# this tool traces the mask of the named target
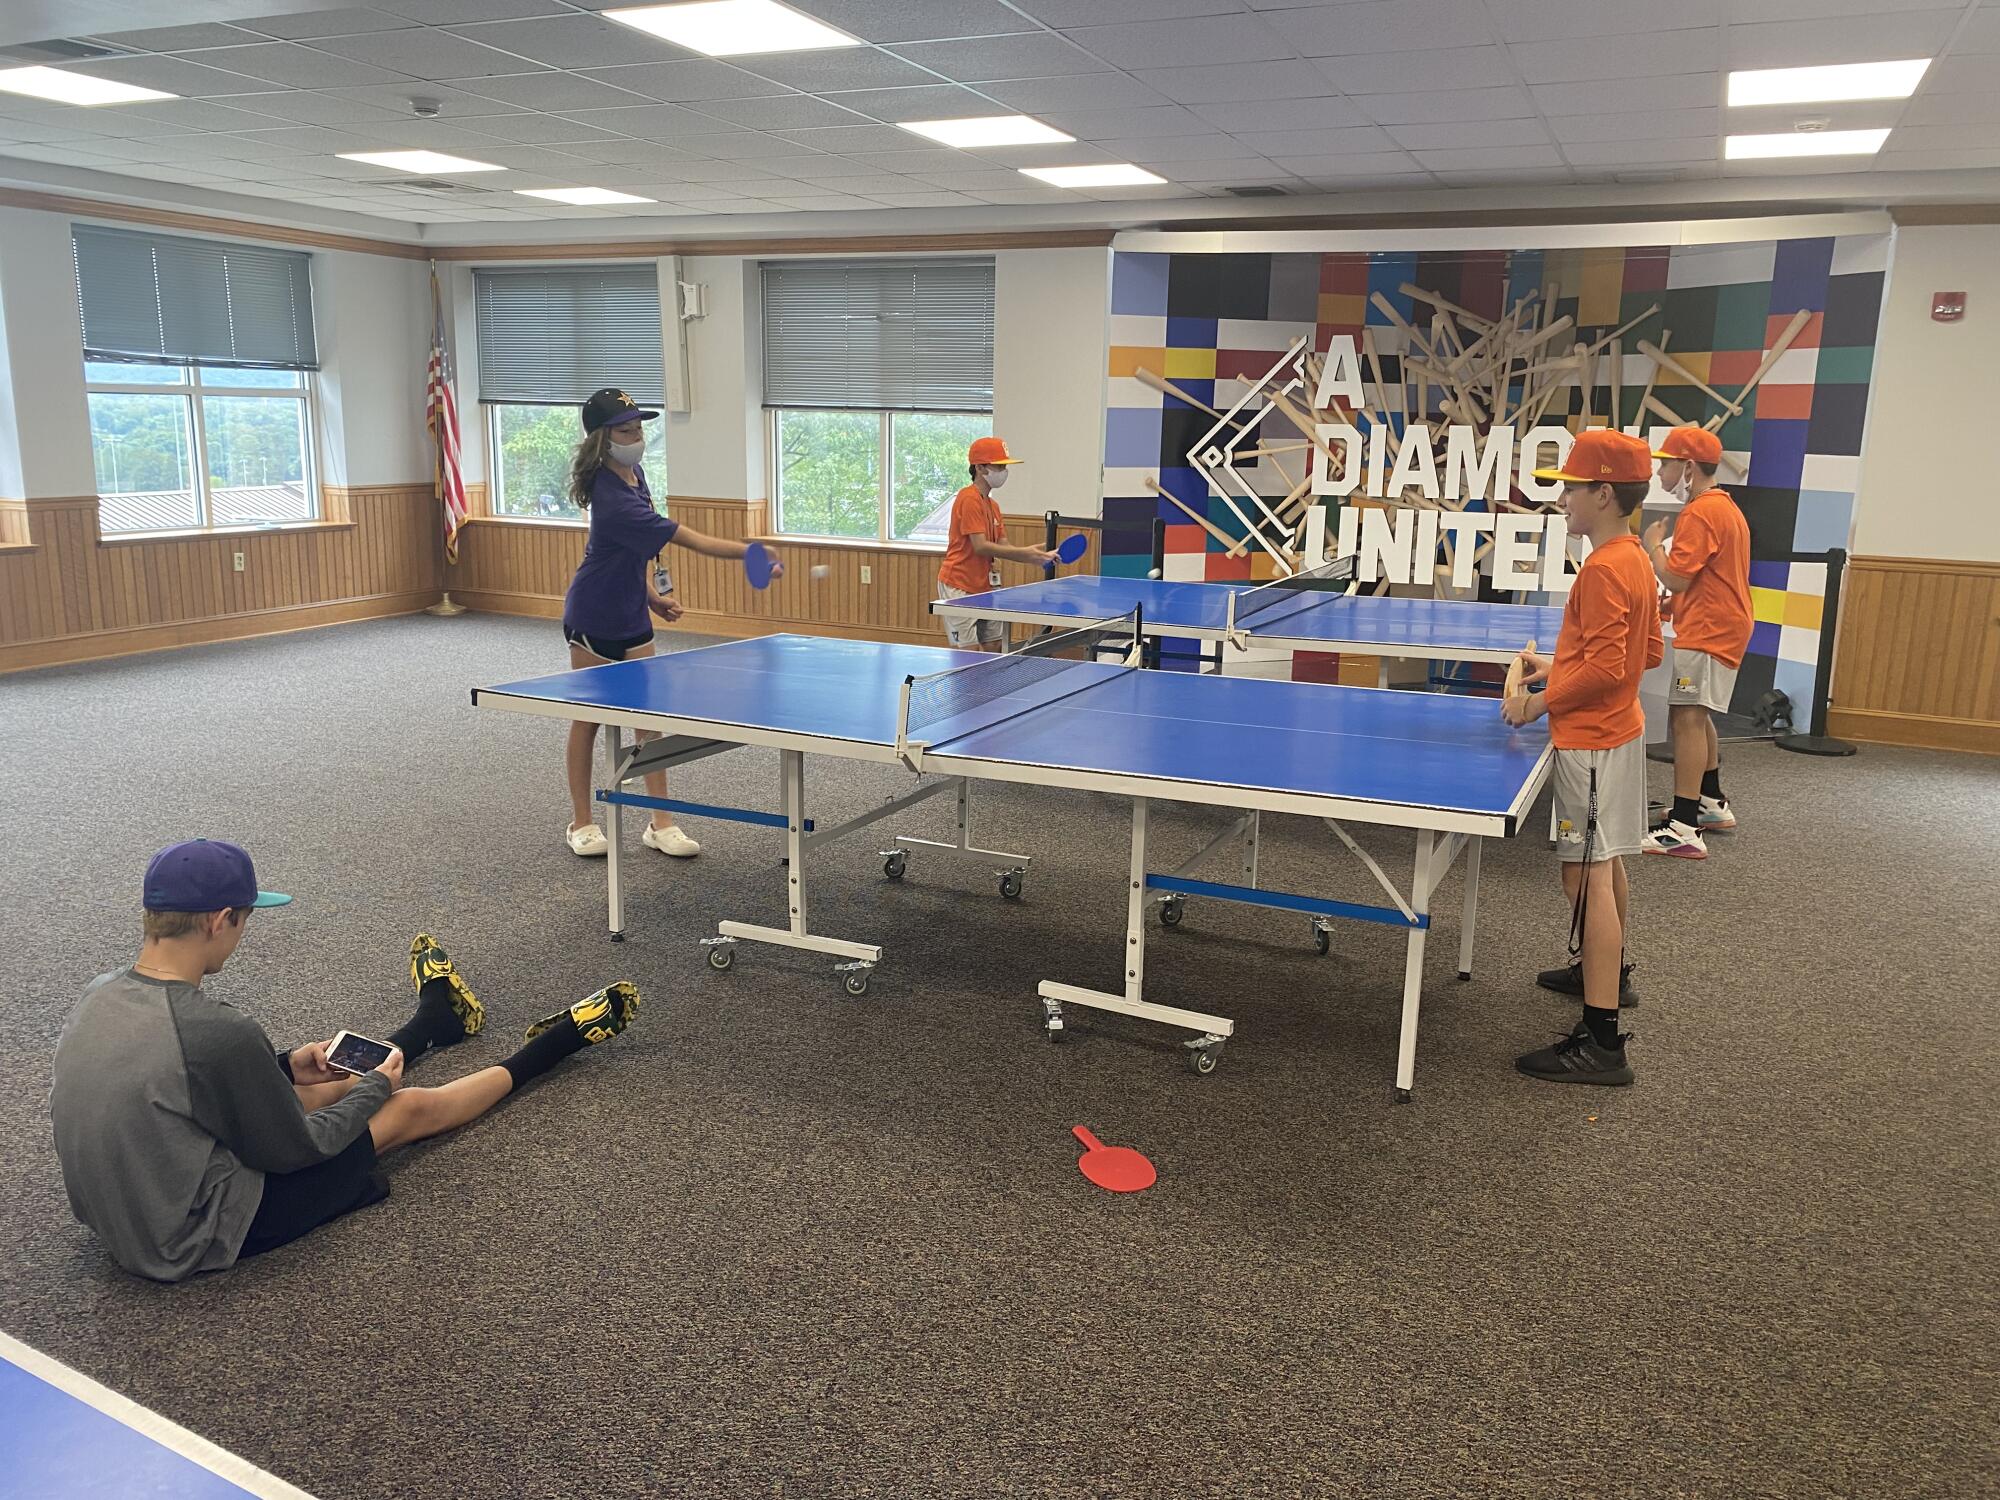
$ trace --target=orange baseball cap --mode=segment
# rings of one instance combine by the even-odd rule
[[[1653,457],[1661,459],[1687,459],[1711,468],[1719,465],[1723,451],[1719,436],[1706,428],[1692,425],[1683,425],[1672,430],[1662,443],[1662,448],[1653,452]]]
[[[991,466],[1016,464],[1023,461],[1009,456],[1004,440],[998,437],[986,437],[975,440],[971,445],[968,454],[968,462],[974,466],[984,465]]]
[[[1643,483],[1651,481],[1653,455],[1648,444],[1641,439],[1607,428],[1589,428],[1577,434],[1567,458],[1561,467],[1533,470],[1534,477],[1543,480],[1561,480],[1574,483]]]

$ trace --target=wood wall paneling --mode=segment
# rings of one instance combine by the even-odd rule
[[[214,640],[230,639],[420,609],[435,601],[442,573],[435,500],[425,484],[329,490],[323,509],[348,521],[287,529],[105,539],[99,535],[96,496],[35,500],[0,509],[25,515],[29,545],[0,548],[0,672]],[[238,551],[246,558],[242,574],[232,564]]]
[[[1829,701],[1829,733],[1845,738],[2000,754],[2000,563],[1855,556],[1843,576],[1834,672]]]

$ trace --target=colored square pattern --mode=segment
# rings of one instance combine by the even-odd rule
[[[1743,407],[1739,413],[1669,371],[1658,376],[1652,397],[1684,421],[1718,423],[1725,450],[1742,468],[1722,473],[1751,527],[1757,621],[1738,680],[1735,709],[1745,713],[1773,687],[1790,694],[1802,715],[1815,687],[1826,568],[1791,559],[1848,545],[1887,259],[1886,236],[1855,236],[1696,246],[1593,247],[1558,250],[1206,254],[1113,253],[1102,570],[1116,576],[1143,576],[1150,566],[1150,523],[1165,521],[1165,577],[1255,581],[1273,567],[1260,548],[1238,557],[1177,505],[1143,490],[1150,476],[1226,536],[1240,538],[1246,524],[1189,464],[1188,450],[1215,425],[1215,418],[1136,379],[1140,368],[1164,375],[1196,400],[1227,409],[1302,335],[1323,351],[1335,335],[1371,332],[1385,385],[1398,381],[1407,339],[1371,297],[1376,294],[1427,336],[1436,308],[1400,289],[1408,283],[1492,319],[1534,290],[1577,323],[1573,337],[1590,343],[1659,306],[1623,336],[1622,422],[1664,427],[1658,412],[1639,412],[1639,394],[1652,370],[1636,343],[1660,343],[1693,374]],[[1611,405],[1610,359],[1602,358],[1589,396],[1573,385],[1557,393],[1543,421],[1553,425],[1602,424]],[[1737,397],[1801,307],[1813,315],[1754,391]],[[1269,464],[1239,471],[1263,488],[1279,476]],[[1399,433],[1409,420],[1399,399],[1386,414]],[[1305,663],[1308,675],[1337,670],[1330,661]],[[1254,505],[1235,496],[1244,518],[1258,519]]]

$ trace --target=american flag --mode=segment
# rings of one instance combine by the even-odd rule
[[[457,534],[468,513],[466,493],[460,469],[459,435],[439,283],[434,262],[430,264],[434,315],[433,335],[428,365],[426,396],[426,424],[435,443],[434,494],[443,506],[446,562],[455,563],[458,557]]]

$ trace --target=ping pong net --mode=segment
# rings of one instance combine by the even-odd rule
[[[931,749],[1039,710],[1140,667],[1143,648],[1141,612],[1137,608],[1125,614],[1038,638],[1016,650],[961,667],[905,679],[898,725],[898,752],[905,755],[911,744]],[[1097,659],[1115,653],[1115,660]]]
[[[1328,593],[1347,593],[1356,576],[1356,559],[1351,555],[1255,588],[1231,593],[1228,599],[1225,632],[1228,642],[1242,650],[1252,634],[1273,629],[1279,622],[1315,607]]]

